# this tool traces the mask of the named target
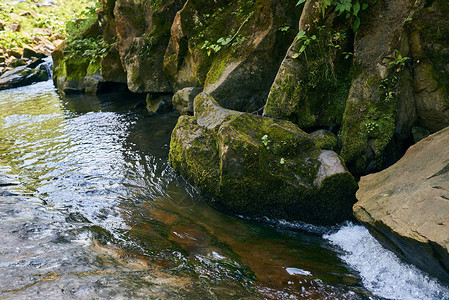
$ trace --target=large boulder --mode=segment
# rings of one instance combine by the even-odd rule
[[[449,146],[449,126],[421,141],[409,148],[404,157],[395,164],[384,171],[370,175],[361,178],[359,191],[357,193],[358,202],[354,205],[354,213],[356,218],[361,221],[382,244],[413,264],[444,281],[449,283]]]
[[[295,7],[294,1],[264,0],[258,2],[250,1],[226,1],[218,0],[198,1],[188,0],[181,11],[177,13],[171,29],[171,39],[165,55],[164,64],[164,69],[170,80],[175,91],[188,87],[203,87],[222,107],[250,112],[258,110],[265,104],[265,99],[283,57],[296,32],[297,22],[300,9]]]
[[[193,117],[181,116],[172,134],[170,149],[169,160],[173,168],[206,193],[214,203],[234,213],[300,220],[318,224],[333,224],[351,218],[351,207],[355,200],[354,196],[357,185],[352,175],[347,172],[343,163],[334,151],[321,151],[305,132],[289,121],[276,121],[270,118],[224,109],[206,93],[201,93],[195,99]]]

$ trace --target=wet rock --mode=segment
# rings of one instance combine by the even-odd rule
[[[177,14],[171,29],[171,38],[164,59],[164,69],[170,80],[175,91],[188,87],[199,87],[204,86],[204,90],[216,99],[219,104],[226,108],[252,112],[258,110],[264,105],[266,96],[283,56],[295,34],[295,30],[285,31],[278,30],[282,26],[296,28],[297,18],[300,10],[295,9],[293,2],[264,0],[258,5],[237,1],[207,1],[203,3],[189,0]]]
[[[14,59],[10,60],[9,64],[8,62],[8,67],[13,68],[20,67],[18,66],[23,66],[28,64],[28,60],[20,58],[18,59]]]
[[[105,83],[105,81],[100,74],[95,74],[93,75],[89,75],[83,78],[83,85],[85,93],[90,94],[96,94],[104,83]]]
[[[16,58],[21,58],[23,54],[23,49],[19,48],[11,48],[13,49],[9,49],[7,52],[10,57],[12,56]]]
[[[38,69],[32,69],[25,66],[20,66],[4,73],[0,77],[0,90],[14,88],[31,84],[35,82],[45,81],[48,80],[48,76],[47,71]]]
[[[289,121],[274,121],[273,119],[221,108],[207,93],[201,93],[194,99],[194,117],[182,116],[172,134],[169,159],[172,167],[211,197],[213,203],[235,213],[291,219],[321,224],[332,224],[351,218],[351,207],[355,200],[354,195],[357,185],[353,177],[346,170],[338,155],[332,151],[321,151],[305,132]]]
[[[197,95],[202,92],[202,88],[188,87],[190,88],[185,88],[178,91],[177,91],[173,97],[173,105],[177,111],[178,110],[182,115],[193,115],[193,108],[194,100]]]
[[[148,111],[150,114],[154,114],[164,112],[166,112],[172,109],[173,105],[172,104],[172,98],[173,96],[169,94],[147,94],[146,101],[146,107]]]
[[[311,133],[310,134],[311,139],[313,140],[318,148],[325,150],[331,150],[336,151],[338,147],[338,141],[336,135],[331,132],[327,130],[321,129],[322,130],[318,130]]]
[[[358,201],[354,207],[354,213],[357,219],[361,221],[380,242],[406,260],[416,265],[430,274],[444,281],[449,282],[449,169],[448,161],[449,153],[449,127],[428,137],[409,148],[405,156],[395,164],[384,171],[370,175],[361,178],[359,190],[357,194]]]

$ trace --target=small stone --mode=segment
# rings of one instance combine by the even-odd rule
[[[193,106],[194,100],[197,95],[202,92],[203,88],[192,87],[188,87],[177,91],[173,97],[173,105],[177,111],[178,110],[182,115],[193,115]]]
[[[12,22],[14,23],[11,23],[9,27],[10,27],[10,29],[14,32],[19,32],[21,29],[21,24],[16,22]]]
[[[50,36],[51,36],[53,32],[52,29],[48,28],[36,28],[33,30],[33,34],[37,35]]]

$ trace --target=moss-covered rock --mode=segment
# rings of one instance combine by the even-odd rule
[[[308,0],[305,5],[301,17],[299,27],[299,34],[290,47],[280,67],[275,80],[271,88],[264,111],[265,116],[289,120],[295,123],[302,129],[333,126],[338,128],[341,124],[346,101],[351,82],[351,62],[352,58],[349,54],[343,55],[343,53],[352,53],[352,45],[353,35],[351,22],[343,16],[338,16],[331,6],[324,17],[321,7],[322,0]]]
[[[338,140],[336,135],[331,132],[327,130],[321,129],[322,130],[318,130],[311,133],[310,134],[311,139],[314,141],[317,147],[323,150],[330,150],[337,151],[338,147]]]
[[[196,97],[194,107],[194,117],[182,116],[172,134],[169,159],[172,166],[196,186],[208,194],[214,203],[234,213],[292,219],[321,224],[331,224],[342,221],[351,217],[351,208],[355,200],[354,195],[357,185],[353,177],[346,170],[338,155],[332,151],[321,151],[305,132],[289,121],[274,121],[273,119],[221,108],[208,94],[202,93]]]
[[[354,50],[355,63],[358,70],[357,75],[351,87],[346,105],[341,132],[342,149],[341,154],[351,171],[360,174],[370,173],[384,168],[399,159],[408,145],[412,126],[416,121],[415,91],[413,85],[413,72],[411,71],[409,38],[404,27],[410,20],[413,13],[423,8],[423,1],[412,2],[405,0],[394,1],[375,1],[371,3],[368,9],[364,14],[363,22],[355,37]]]
[[[172,27],[170,43],[164,59],[164,68],[172,83],[175,90],[193,86],[202,87],[224,107],[244,111],[254,111],[260,109],[265,103],[266,93],[273,80],[286,49],[293,38],[300,9],[295,7],[295,3],[291,1],[265,0],[253,1],[238,0],[228,1],[211,1],[201,2],[189,0],[177,15]]]
[[[415,13],[412,17],[412,21],[407,24],[406,29],[409,36],[411,48],[410,56],[414,58],[414,76],[413,80],[415,93],[416,108],[419,124],[429,129],[432,133],[449,125],[449,17],[449,3],[446,1],[433,1],[431,5],[427,5]]]

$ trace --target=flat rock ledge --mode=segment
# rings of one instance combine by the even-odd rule
[[[370,231],[383,245],[396,253],[404,259],[444,282],[449,282],[449,126],[412,146],[401,160],[384,171],[366,176],[361,178],[356,196],[359,201],[353,207],[355,217],[367,227]]]

